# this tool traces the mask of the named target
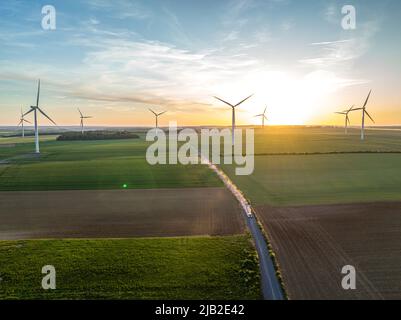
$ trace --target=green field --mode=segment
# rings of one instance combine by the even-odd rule
[[[255,205],[271,205],[278,206],[346,203],[401,200],[401,131],[367,131],[367,138],[365,142],[360,141],[359,130],[351,129],[350,134],[346,136],[342,129],[328,128],[288,127],[271,127],[264,130],[255,130],[255,172],[250,176],[235,176],[235,166],[229,165],[220,166],[239,187],[251,201]]]
[[[255,204],[292,205],[335,203],[388,200],[401,200],[401,194],[399,190],[401,165],[401,131],[390,131],[368,130],[366,141],[360,142],[359,130],[350,128],[350,133],[346,136],[341,128],[297,127],[269,127],[255,130],[255,173],[248,177],[236,177],[232,166],[221,166]],[[21,138],[5,138],[10,143],[17,143],[15,147],[0,148],[0,160],[8,159],[9,164],[0,165],[0,190],[52,190],[75,189],[118,189],[125,185],[129,188],[152,188],[221,186],[220,182],[208,168],[200,165],[194,166],[171,165],[151,166],[146,162],[145,156],[148,145],[142,133],[140,140],[84,141],[61,142],[47,136],[41,144],[42,153],[39,159],[31,155],[33,145],[32,141],[21,143]]]
[[[255,156],[255,172],[250,176],[236,176],[233,166],[222,166],[223,169],[251,201],[255,205],[273,205],[277,206],[294,205],[327,204],[401,200],[401,154],[338,154],[334,155],[316,155],[260,156]]]
[[[144,239],[116,240],[47,240],[0,242],[0,299],[179,299],[260,299],[258,268],[256,254],[248,236],[231,236],[233,237]],[[56,290],[46,291],[41,288],[42,275],[41,270],[44,265],[53,265],[56,269]]]
[[[31,154],[33,147],[32,143],[17,144],[16,148],[0,148],[0,160],[8,159],[9,164],[0,165],[0,191],[18,191],[86,189],[118,189],[124,186],[134,189],[139,188],[210,187],[223,185],[218,179],[206,166],[160,165],[152,166],[147,163],[145,156],[148,143],[143,139],[99,141],[78,141],[64,142],[49,140],[41,143],[41,152],[40,159]]]
[[[349,134],[345,136],[343,128],[297,127],[268,127],[265,129],[255,129],[255,154],[261,154],[314,153],[347,152],[401,152],[401,131],[386,131],[366,130],[366,140],[362,142],[360,139],[360,129],[349,129]]]
[[[34,145],[34,136],[27,136],[23,138],[21,137],[1,137],[0,140],[0,145],[5,144],[30,144],[31,150]],[[40,142],[47,141],[53,141],[59,136],[57,135],[44,135],[40,137]]]

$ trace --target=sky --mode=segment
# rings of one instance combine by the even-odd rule
[[[77,108],[95,118],[87,120],[87,125],[132,126],[145,126],[154,124],[154,119],[148,108],[168,112],[160,118],[160,125],[167,125],[169,121],[176,121],[180,125],[227,125],[231,123],[231,109],[212,97],[216,96],[235,104],[251,94],[255,95],[237,109],[237,124],[258,124],[260,119],[253,117],[267,107],[268,125],[342,125],[345,119],[333,112],[345,110],[353,105],[361,106],[370,90],[374,89],[367,109],[379,125],[401,124],[401,43],[399,33],[401,26],[401,2],[397,0],[351,0],[347,1],[317,0],[204,0],[200,1],[172,0],[89,0],[85,1],[71,0],[10,0],[0,2],[0,125],[17,125],[22,107],[24,111],[36,102],[37,79],[41,78],[42,86],[40,107],[60,125],[78,125],[80,120]],[[56,11],[56,30],[42,29],[42,8],[46,5],[53,5]],[[353,5],[356,10],[356,29],[344,30],[341,23],[344,16],[341,11],[344,5]],[[359,125],[361,116],[357,111],[351,117],[352,125]],[[42,117],[39,122],[44,125],[51,124]]]

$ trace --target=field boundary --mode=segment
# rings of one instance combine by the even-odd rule
[[[247,154],[249,156],[297,156],[318,155],[331,155],[352,154],[401,154],[401,150],[399,151],[396,150],[392,151],[371,150],[367,150],[365,151],[338,151],[316,152],[284,152],[280,153],[280,152],[265,153]],[[221,159],[222,158],[226,156],[226,154],[220,154]]]

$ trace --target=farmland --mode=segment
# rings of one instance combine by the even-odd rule
[[[346,137],[342,129],[310,127],[272,127],[255,130],[255,172],[250,176],[235,176],[235,166],[220,165],[251,202],[276,254],[287,291],[291,299],[356,299],[399,298],[401,294],[397,269],[400,264],[397,249],[401,244],[399,211],[401,176],[401,131],[368,130],[368,140],[361,143],[358,130],[352,128]],[[144,157],[148,144],[141,135],[141,139],[134,140],[62,142],[51,139],[41,142],[42,152],[40,158],[31,155],[33,143],[22,143],[14,138],[6,143],[16,143],[15,147],[0,148],[1,159],[7,160],[0,166],[0,197],[7,214],[2,216],[8,221],[2,228],[3,239],[62,238],[104,238],[96,241],[110,241],[106,238],[159,237],[214,235],[209,239],[232,238],[232,235],[244,233],[244,226],[236,204],[213,173],[204,166],[185,166],[179,165],[149,166]],[[346,292],[341,288],[341,267],[349,264],[355,266],[358,272],[358,291]],[[167,286],[153,297],[187,295],[187,291],[179,289],[174,295]],[[120,292],[121,297],[136,297],[130,290]],[[74,201],[78,192],[86,200]],[[103,297],[105,293],[92,295],[86,291],[89,297]],[[147,238],[134,240],[152,242],[152,238]],[[35,200],[35,191],[42,195]],[[55,208],[59,213],[57,218],[54,214]]]
[[[259,288],[258,268],[253,247],[248,236],[226,237],[126,239],[116,240],[51,240],[5,241],[0,242],[0,262],[2,279],[0,293],[0,299],[225,299],[260,299]],[[53,264],[57,271],[57,290],[46,291],[42,290],[40,284],[43,276],[40,271],[43,265]]]
[[[367,139],[361,143],[359,129],[349,129],[349,134],[345,136],[343,128],[315,127],[304,127],[268,127],[264,129],[255,129],[255,154],[259,155],[268,154],[289,154],[351,152],[401,152],[401,131],[385,130],[367,130]]]
[[[7,191],[64,190],[121,189],[124,184],[128,188],[136,189],[147,188],[162,188],[222,186],[219,180],[204,166],[160,165],[152,166],[147,163],[145,156],[148,143],[142,139],[134,140],[92,141],[78,141],[70,142],[46,141],[41,144],[42,153],[39,158],[31,154],[33,144],[29,143],[18,144],[15,148],[0,148],[0,159],[3,152],[3,159],[9,159],[10,163],[0,166],[0,190]]]
[[[399,256],[401,220],[401,187],[401,131],[368,130],[368,139],[361,143],[358,130],[353,130],[346,137],[341,129],[327,128],[270,128],[256,131],[255,144],[255,172],[250,176],[236,176],[233,166],[221,165],[223,169],[251,201],[256,211],[257,216],[270,240],[280,266],[287,292],[292,299],[399,299],[401,295],[399,268],[401,264]],[[341,286],[341,268],[346,265],[353,265],[357,271],[357,291],[344,291]]]
[[[347,203],[378,201],[388,201],[401,200],[401,193],[399,189],[401,182],[401,154],[348,154],[322,155],[255,156],[255,172],[250,176],[235,176],[235,168],[228,166],[222,166],[233,180],[256,206],[267,204],[278,206]]]
[[[245,229],[244,222],[239,206],[228,190],[221,188],[186,188],[182,189],[111,190],[65,191],[37,192],[0,192],[0,209],[1,215],[0,240],[59,238],[119,238],[142,237],[161,237],[207,235],[231,235],[244,233]]]
[[[0,143],[7,146],[0,149],[0,211],[0,273],[1,281],[0,298],[7,299],[256,299],[261,297],[256,252],[245,230],[244,221],[236,201],[212,172],[205,166],[185,166],[181,165],[151,166],[146,162],[145,155],[148,143],[142,139],[103,141],[55,141],[55,137],[41,140],[41,157],[32,154],[33,143],[30,138],[1,138]],[[45,292],[40,288],[41,266],[52,263],[57,269],[57,291]]]
[[[291,299],[401,299],[401,276],[399,269],[401,258],[399,251],[401,243],[401,220],[400,216],[401,208],[401,202],[376,202],[367,204],[347,204],[275,208],[267,206],[260,206],[256,207],[257,214],[268,233],[280,263],[287,289]],[[341,286],[341,269],[347,265],[353,265],[357,271],[357,291],[344,291]]]

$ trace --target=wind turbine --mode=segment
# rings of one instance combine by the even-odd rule
[[[353,111],[362,110],[362,119],[361,136],[361,137],[362,142],[365,138],[365,115],[367,115],[374,124],[375,122],[374,120],[366,110],[366,107],[370,97],[372,91],[371,89],[362,108],[358,108],[353,110]]]
[[[266,114],[267,107],[265,108],[263,113],[255,116],[256,117],[262,117],[262,128],[264,128],[265,124],[265,120],[269,120],[268,119],[265,114]]]
[[[31,110],[22,115],[25,116],[32,112],[34,112],[34,116],[35,136],[35,151],[38,155],[40,153],[39,142],[39,133],[38,129],[37,112],[38,111],[43,115],[55,125],[57,126],[57,124],[47,115],[39,108],[40,87],[40,78],[38,81],[38,86],[37,97],[36,106],[30,106]]]
[[[83,116],[83,115],[79,108],[77,108],[80,114],[80,120],[81,118],[80,122],[81,128],[81,133],[84,134],[84,119],[94,118],[91,116]]]
[[[235,133],[234,135],[235,129],[235,122],[236,118],[235,117],[235,113],[236,107],[237,107],[246,101],[253,96],[253,94],[251,95],[235,105],[229,103],[215,96],[213,97],[216,99],[224,103],[232,108],[232,143],[234,147],[235,139]]]
[[[156,129],[158,129],[158,117],[162,115],[168,111],[160,112],[162,113],[157,113],[151,109],[149,107],[149,111],[151,111],[155,116]]]
[[[21,116],[20,121],[18,125],[19,127],[21,124],[22,128],[22,138],[26,137],[25,136],[24,129],[24,124],[25,122],[31,124],[31,122],[25,119],[24,116],[22,109],[21,107]]]
[[[348,132],[348,125],[352,124],[350,123],[349,114],[350,112],[354,111],[354,104],[351,108],[342,112],[336,112],[336,114],[344,115],[346,116],[345,119],[345,134],[349,133]]]

